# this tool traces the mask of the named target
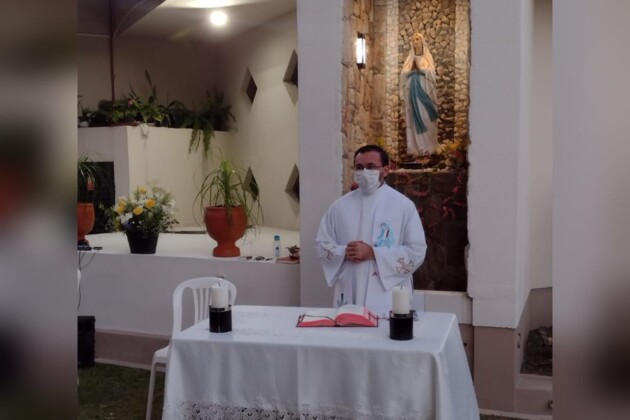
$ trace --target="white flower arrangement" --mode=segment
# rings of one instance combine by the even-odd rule
[[[115,230],[124,232],[131,231],[137,231],[146,235],[156,233],[165,232],[178,221],[174,218],[175,205],[175,201],[171,193],[157,186],[153,186],[148,189],[142,186],[136,188],[130,197],[120,197],[116,205],[109,209],[110,220]]]

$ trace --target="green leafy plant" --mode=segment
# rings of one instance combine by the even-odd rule
[[[146,69],[145,72],[145,78],[149,86],[150,93],[148,97],[144,98],[137,94],[130,83],[130,89],[131,93],[128,96],[128,102],[131,107],[137,111],[136,119],[145,123],[155,123],[158,125],[168,125],[168,115],[164,106],[158,104],[157,95],[157,88],[153,83],[149,73]]]
[[[80,98],[83,96],[79,95],[78,108],[79,113],[78,117],[78,121],[81,122],[87,122],[89,125],[92,115],[95,112],[88,108],[84,108],[82,104]]]
[[[197,151],[202,144],[205,157],[209,154],[211,140],[214,136],[216,130],[223,131],[229,130],[230,124],[236,121],[234,116],[231,112],[231,105],[226,103],[224,94],[215,89],[213,96],[206,90],[206,97],[199,110],[190,110],[180,100],[175,100],[166,105],[162,105],[158,103],[157,87],[153,82],[149,72],[146,69],[144,74],[149,90],[148,96],[140,95],[130,83],[130,92],[121,99],[99,101],[97,111],[92,111],[87,109],[83,110],[79,101],[80,121],[86,120],[93,126],[106,126],[120,124],[141,123],[153,123],[158,126],[192,129],[189,146],[189,153]]]
[[[174,100],[168,104],[165,108],[165,112],[167,115],[170,126],[174,128],[191,128],[193,123],[194,112],[186,107],[185,104],[178,100]]]
[[[235,207],[242,207],[245,211],[247,218],[247,226],[252,227],[257,226],[262,219],[262,209],[258,198],[254,199],[249,189],[246,184],[244,172],[238,168],[230,161],[226,159],[222,159],[217,168],[211,171],[203,180],[195,200],[203,213],[206,207],[225,207],[229,225],[231,222],[231,210]]]
[[[128,123],[136,122],[136,117],[138,113],[137,107],[134,103],[133,99],[127,98],[114,100],[101,100],[98,104],[98,109],[92,117],[93,125],[102,126],[106,126],[111,124]]]
[[[230,127],[230,122],[236,122],[234,115],[231,112],[231,105],[225,103],[224,93],[218,91],[215,87],[214,92],[213,110],[214,116],[213,122],[215,130],[224,131],[228,131]],[[209,98],[208,92],[206,92],[207,97]]]
[[[96,187],[104,178],[104,174],[102,168],[94,161],[86,156],[82,156],[78,159],[77,166],[77,177],[78,187],[77,191],[78,195],[78,202],[85,203],[90,203],[94,201]]]
[[[214,135],[214,130],[227,130],[229,127],[229,121],[236,122],[235,118],[231,111],[231,106],[224,103],[224,95],[215,89],[213,97],[206,91],[206,100],[203,104],[199,112],[194,113],[191,118],[191,126],[192,130],[189,146],[189,153],[197,151],[200,145],[203,145],[204,156],[207,156],[210,149],[210,142]]]
[[[96,126],[106,126],[114,124],[125,124],[141,122],[144,123],[153,123],[157,125],[170,126],[169,117],[167,111],[167,107],[159,104],[157,96],[157,88],[153,83],[149,72],[145,70],[145,78],[148,83],[150,94],[146,97],[139,95],[130,83],[130,93],[120,99],[114,100],[101,100],[98,104],[98,110],[91,113],[91,125]]]
[[[88,108],[82,108],[81,110],[81,114],[78,118],[80,122],[86,122],[90,124],[94,111],[93,111]]]

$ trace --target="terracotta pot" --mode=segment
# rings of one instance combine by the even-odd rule
[[[88,244],[84,236],[89,233],[93,229],[95,221],[95,212],[94,207],[92,203],[77,203],[77,216],[78,238],[78,242],[81,243]]]
[[[228,223],[228,216],[224,207],[207,207],[205,213],[204,220],[207,232],[219,245],[213,249],[213,256],[218,257],[231,257],[240,256],[240,250],[235,244],[245,233],[247,225],[247,219],[245,210],[241,207],[233,207],[231,210],[231,223]]]
[[[130,249],[130,253],[135,254],[155,254],[159,236],[159,233],[152,233],[147,235],[135,230],[126,230],[125,232]]]

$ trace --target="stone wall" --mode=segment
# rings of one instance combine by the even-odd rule
[[[353,173],[352,169],[354,152],[359,146],[374,142],[370,123],[374,97],[373,93],[375,65],[378,61],[374,57],[374,34],[372,20],[372,0],[344,0],[344,38],[342,57],[342,135],[343,143],[342,147],[343,173],[343,190],[348,191],[352,183]],[[367,54],[367,68],[359,69],[356,64],[355,43],[358,32],[366,35]]]
[[[347,193],[352,183],[353,154],[358,147],[370,143],[379,144],[387,150],[393,160],[399,164],[406,159],[405,120],[400,110],[399,83],[400,70],[409,51],[411,37],[416,31],[423,34],[436,63],[438,107],[438,140],[448,152],[433,155],[420,164],[422,171],[400,170],[388,176],[387,183],[414,201],[421,216],[427,239],[428,249],[425,262],[414,275],[415,289],[466,291],[467,276],[464,264],[464,251],[467,244],[467,200],[466,191],[467,177],[466,146],[469,140],[468,127],[470,51],[470,0],[344,0],[344,27],[342,97],[343,177],[343,191]],[[356,67],[354,44],[358,32],[366,34],[367,54],[367,68],[361,69]],[[439,165],[458,153],[457,164]]]
[[[342,103],[343,117],[342,125],[343,143],[344,177],[343,181],[344,191],[348,190],[352,182],[352,153],[360,146],[374,142],[385,147],[394,161],[399,162],[406,159],[405,120],[400,110],[399,85],[399,74],[410,47],[410,39],[414,32],[422,33],[435,60],[437,77],[439,141],[452,140],[468,142],[469,75],[470,65],[470,0],[344,0],[344,12],[343,91]],[[367,52],[367,67],[359,70],[355,63],[354,41],[358,32],[366,34]]]
[[[374,95],[374,104],[383,106],[375,106],[372,111],[372,131],[374,135],[373,141],[378,143],[386,149],[393,160],[397,162],[398,150],[397,144],[398,132],[398,122],[400,111],[400,106],[398,82],[399,78],[398,59],[398,27],[399,13],[398,0],[374,0],[374,22],[375,38],[380,45],[376,51],[379,55],[373,59],[379,66],[379,72],[380,80],[375,78]]]
[[[434,59],[436,67],[438,106],[438,139],[440,143],[446,140],[468,140],[468,111],[469,98],[468,93],[469,43],[470,32],[469,17],[469,0],[400,0],[398,4],[399,28],[397,69],[400,70],[409,52],[412,33],[419,32],[423,35]],[[406,153],[405,122],[403,116],[399,115],[398,148],[400,156],[404,157]]]
[[[461,140],[465,142],[469,142],[468,119],[468,111],[470,102],[469,95],[470,53],[470,0],[455,0],[455,36],[454,77],[454,95],[455,99],[454,108],[455,113],[454,140]]]

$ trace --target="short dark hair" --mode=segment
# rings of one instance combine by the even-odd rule
[[[355,151],[354,158],[354,162],[358,154],[370,152],[374,151],[379,153],[381,158],[381,162],[383,166],[389,166],[389,157],[386,151],[379,146],[373,144],[369,144],[361,147]]]

